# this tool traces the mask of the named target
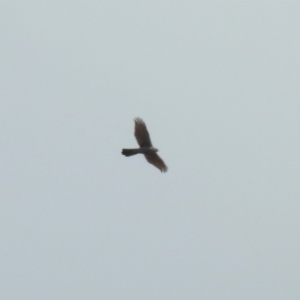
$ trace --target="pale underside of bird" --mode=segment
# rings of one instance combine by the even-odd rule
[[[140,154],[144,154],[145,157],[148,162],[156,167],[162,172],[167,172],[168,168],[162,159],[157,155],[158,149],[154,147],[153,148],[150,138],[150,136],[145,123],[144,122],[141,118],[136,118],[134,119],[135,125],[135,129],[134,134],[138,143],[140,147],[141,148],[129,149],[122,149],[122,154],[128,157],[133,155]]]

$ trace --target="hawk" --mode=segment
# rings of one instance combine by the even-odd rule
[[[135,125],[135,130],[134,134],[138,143],[140,147],[141,148],[131,149],[122,149],[122,154],[128,157],[133,155],[140,154],[144,154],[147,161],[151,164],[158,168],[161,172],[166,172],[168,169],[163,160],[157,155],[158,149],[153,147],[150,138],[150,136],[145,123],[144,122],[141,118],[136,118],[134,119]]]

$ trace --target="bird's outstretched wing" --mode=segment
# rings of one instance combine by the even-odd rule
[[[162,172],[167,172],[168,168],[162,159],[155,153],[146,153],[145,156],[148,162],[156,167]]]
[[[137,141],[140,147],[151,147],[152,145],[150,138],[150,136],[145,123],[144,122],[141,118],[136,118],[134,119],[135,123],[135,131],[134,133]]]

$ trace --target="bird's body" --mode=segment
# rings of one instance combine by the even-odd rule
[[[137,154],[149,154],[158,152],[158,149],[157,149],[153,147],[140,147],[142,148],[130,149],[124,149],[122,150],[122,154],[126,156],[131,156]]]
[[[140,154],[144,154],[147,161],[152,164],[156,167],[162,172],[166,172],[168,169],[167,167],[161,158],[157,155],[158,149],[152,146],[149,133],[143,120],[139,118],[137,118],[133,121],[135,121],[135,133],[134,133],[138,143],[140,146],[140,148],[132,149],[124,149],[122,150],[122,154],[128,157],[133,155]]]

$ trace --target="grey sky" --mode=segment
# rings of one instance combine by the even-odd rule
[[[299,132],[300,94],[299,83],[300,23],[298,2],[266,2],[92,1],[4,1],[0,5],[1,44],[0,49],[1,140],[0,217],[0,298],[8,300],[73,299],[150,299],[259,300],[300,299],[300,241]],[[150,132],[152,141],[170,169],[163,175],[141,156],[127,158],[121,155],[121,148],[137,146],[133,133],[133,117],[143,117]]]

